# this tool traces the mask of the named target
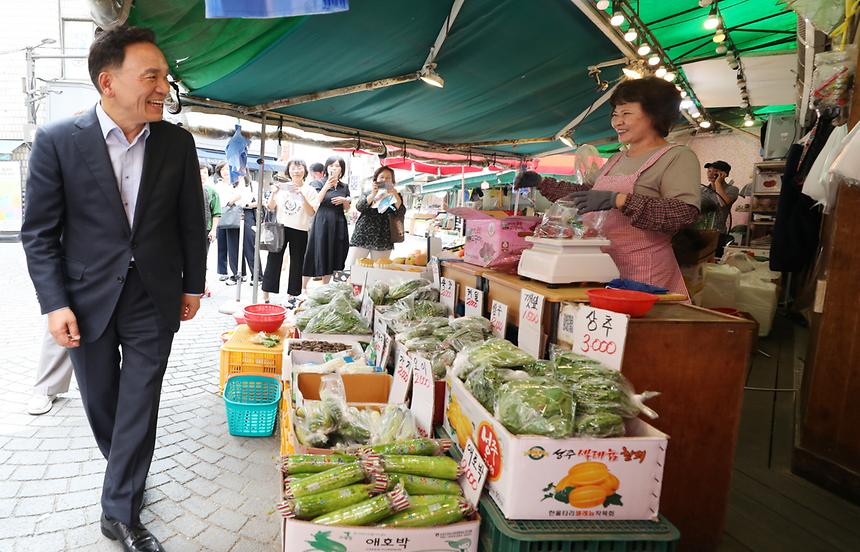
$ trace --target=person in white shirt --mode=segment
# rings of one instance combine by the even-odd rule
[[[290,302],[305,293],[310,278],[301,276],[308,242],[308,230],[315,211],[313,205],[317,198],[317,192],[310,184],[305,182],[308,175],[308,169],[304,161],[296,159],[287,163],[288,182],[273,182],[267,208],[275,212],[277,222],[284,227],[284,237],[282,250],[269,252],[262,281],[263,299],[268,302],[270,293],[279,293],[280,278],[285,252],[289,246],[289,274],[287,291]]]

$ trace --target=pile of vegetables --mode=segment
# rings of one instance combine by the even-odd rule
[[[365,449],[351,455],[290,455],[282,459],[281,468],[284,475],[284,500],[276,506],[283,517],[309,520],[320,525],[403,527],[430,527],[456,523],[472,513],[472,509],[462,496],[462,490],[455,480],[461,472],[458,465],[451,457],[437,455],[447,450],[450,443],[428,439],[417,439],[373,447],[377,451]],[[388,453],[410,451],[408,455]]]
[[[657,414],[642,402],[658,393],[648,392],[636,395],[632,386],[620,372],[605,367],[598,361],[569,352],[553,350],[553,361],[537,360],[504,339],[494,338],[462,348],[454,361],[451,373],[464,381],[465,385],[477,400],[514,434],[533,434],[556,438],[575,437],[616,437],[625,435],[625,419],[637,417],[641,412],[654,419]]]
[[[418,355],[428,359],[431,363],[434,379],[443,379],[446,374],[448,367],[452,365],[456,357],[457,352],[470,345],[483,342],[490,334],[490,328],[489,321],[482,317],[466,317],[451,319],[436,316],[422,318],[400,326],[400,330],[394,338],[406,348],[409,353]]]
[[[306,340],[297,340],[289,342],[289,349],[292,351],[303,351],[323,353],[336,353],[345,351],[349,351],[352,349],[352,345],[344,343],[340,343],[324,341]]]
[[[296,324],[302,332],[324,334],[355,334],[364,335],[372,333],[368,323],[353,306],[353,301],[342,294],[335,294],[329,303],[303,311],[296,316]]]
[[[322,377],[319,401],[306,400],[295,412],[294,423],[295,434],[300,443],[305,446],[317,448],[343,448],[358,445],[372,445],[396,442],[418,437],[418,431],[414,417],[409,409],[402,405],[388,405],[382,410],[358,408],[347,404],[342,380],[339,374],[328,374]]]

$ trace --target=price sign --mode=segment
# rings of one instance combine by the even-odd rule
[[[371,298],[369,293],[365,293],[361,305],[361,310],[360,314],[368,323],[369,327],[374,327],[374,304]]]
[[[403,349],[398,356],[395,367],[392,386],[389,394],[388,403],[395,404],[402,404],[406,402],[408,394],[412,381],[413,362],[411,356]]]
[[[431,267],[433,280],[432,287],[436,289],[440,289],[440,280],[441,276],[440,271],[440,260],[436,257],[432,257],[429,263]]]
[[[472,439],[468,439],[460,463],[462,474],[458,479],[466,499],[472,506],[476,508],[488,473],[488,469]]]
[[[557,341],[561,344],[572,346],[574,339],[574,324],[578,307],[576,304],[565,303],[559,313],[557,324]]]
[[[466,287],[465,304],[465,316],[475,316],[479,317],[483,316],[484,295],[483,291],[470,287]]]
[[[583,305],[578,308],[573,327],[573,351],[598,361],[610,368],[620,371],[626,339],[629,316],[627,315]]]
[[[505,336],[507,321],[507,316],[508,306],[505,304],[495,300],[493,300],[490,319],[492,333],[495,337],[504,338]]]
[[[545,297],[539,294],[522,288],[521,293],[518,339],[518,346],[539,359],[542,355],[541,345],[542,333],[542,322]]]
[[[449,313],[453,315],[455,311],[457,295],[457,285],[455,281],[444,277],[440,279],[440,302],[449,309]]]
[[[366,294],[367,282],[368,275],[369,274],[365,273],[363,281],[361,284],[356,283],[352,283],[353,296],[358,298],[362,302]]]
[[[423,437],[430,437],[432,433],[432,423],[434,411],[434,383],[430,361],[422,357],[413,357],[412,386],[412,396],[411,409],[415,417],[417,426]]]
[[[384,321],[380,317],[375,325],[373,338],[372,339],[372,345],[374,356],[374,362],[375,366],[384,368],[388,351],[390,348],[390,336],[388,336],[387,327]]]

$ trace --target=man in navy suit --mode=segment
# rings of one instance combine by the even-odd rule
[[[56,341],[70,351],[87,416],[99,448],[107,461],[101,501],[101,530],[108,538],[121,541],[125,550],[150,552],[164,549],[139,521],[145,484],[154,449],[160,392],[175,331],[196,314],[205,284],[206,229],[194,138],[186,130],[162,121],[163,103],[169,92],[168,66],[150,29],[124,27],[97,34],[88,56],[89,73],[100,94],[100,103],[80,117],[50,124],[37,131],[30,158],[22,236],[29,270],[43,313],[47,314],[49,329]]]

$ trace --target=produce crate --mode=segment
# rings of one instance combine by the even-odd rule
[[[262,437],[269,436],[273,433],[278,409],[278,403],[281,398],[281,379],[264,376],[241,375],[231,377],[228,381],[224,391],[224,398],[228,428],[230,435],[239,436]]]
[[[680,535],[679,531],[661,515],[657,521],[610,520],[604,521],[542,521],[506,520],[491,498],[486,496],[478,503],[481,521],[480,540],[480,551],[487,552],[663,552],[676,551]]]
[[[252,342],[251,338],[257,333],[249,329],[247,325],[238,325],[230,338],[220,349],[220,371],[219,390],[222,394],[228,378],[237,375],[262,375],[281,379],[285,336],[291,328],[283,326],[273,333],[281,336],[281,342],[275,346],[270,348]]]

